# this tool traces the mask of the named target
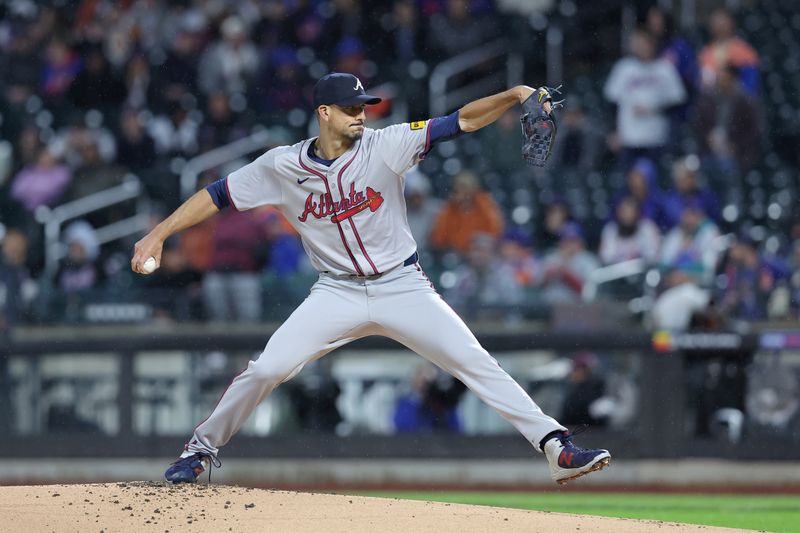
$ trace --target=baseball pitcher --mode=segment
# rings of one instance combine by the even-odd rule
[[[175,233],[199,223],[225,208],[245,210],[271,204],[281,211],[299,233],[308,256],[320,275],[306,299],[270,338],[262,354],[234,378],[209,416],[196,427],[180,458],[167,469],[164,477],[173,483],[194,482],[203,471],[218,463],[217,455],[255,409],[277,386],[297,375],[306,364],[363,336],[380,335],[392,338],[456,377],[512,424],[548,460],[553,481],[562,483],[609,465],[610,457],[608,450],[579,448],[566,428],[544,413],[481,345],[458,315],[441,299],[418,262],[415,243],[408,226],[404,196],[404,174],[424,158],[435,144],[488,126],[512,106],[522,103],[523,156],[529,164],[543,165],[556,134],[550,91],[521,86],[471,102],[448,116],[395,125],[376,130],[365,127],[365,106],[379,103],[381,99],[367,94],[357,76],[336,72],[321,78],[314,87],[313,104],[320,128],[320,136],[269,150],[252,162],[195,194],[136,244],[131,266],[134,272],[146,273],[145,262],[152,257],[159,266],[164,241]]]

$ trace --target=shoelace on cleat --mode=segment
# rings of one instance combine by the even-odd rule
[[[221,468],[222,464],[216,455],[210,454],[202,454],[209,458],[209,462],[208,475],[207,485],[210,485],[211,479],[211,473],[214,468]]]

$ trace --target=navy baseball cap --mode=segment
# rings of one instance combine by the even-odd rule
[[[382,99],[375,96],[366,94],[363,86],[360,80],[355,76],[351,74],[333,72],[319,79],[315,85],[313,91],[313,105],[315,109],[321,105],[328,105],[333,104],[345,107],[363,104],[371,105],[380,103]]]

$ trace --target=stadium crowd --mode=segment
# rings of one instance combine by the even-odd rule
[[[264,124],[285,126],[301,137],[306,134],[313,80],[331,70],[355,72],[367,87],[387,81],[398,82],[412,118],[426,117],[427,72],[437,63],[500,35],[510,16],[506,3],[487,0],[293,0],[234,1],[84,0],[80,2],[7,2],[0,7],[0,108],[0,206],[2,210],[2,256],[0,263],[7,322],[83,321],[82,304],[93,299],[111,301],[147,290],[160,318],[258,321],[274,316],[269,313],[293,286],[306,287],[313,276],[296,234],[276,210],[227,211],[168,243],[159,272],[144,279],[126,271],[131,240],[102,243],[97,229],[133,215],[137,202],[121,203],[67,224],[63,234],[64,256],[55,272],[44,271],[44,235],[36,210],[70,202],[122,183],[130,173],[140,178],[154,221],[181,203],[177,168],[195,155],[245,137]],[[583,95],[568,95],[549,174],[622,176],[622,187],[605,199],[606,215],[587,218],[568,194],[537,190],[546,208],[537,216],[520,219],[494,197],[482,170],[464,166],[452,172],[430,171],[423,162],[407,179],[409,223],[443,297],[468,318],[518,319],[532,307],[578,304],[594,270],[638,258],[661,274],[657,296],[652,296],[652,326],[684,329],[702,313],[721,319],[759,320],[796,314],[800,301],[800,223],[786,229],[774,245],[766,246],[767,236],[724,212],[721,192],[727,179],[738,179],[759,164],[765,142],[759,54],[738,32],[734,15],[722,9],[712,12],[703,39],[683,37],[666,12],[653,8],[640,14],[640,25],[628,32],[627,51],[600,78],[601,107],[585,105]],[[477,135],[486,164],[501,178],[521,173],[534,189],[540,176],[520,161],[518,112],[514,110]],[[642,276],[616,284],[606,298],[642,297]],[[202,175],[201,186],[218,177],[216,169]]]

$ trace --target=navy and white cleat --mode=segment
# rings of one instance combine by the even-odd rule
[[[571,441],[573,434],[565,431],[549,439],[544,445],[543,450],[548,460],[552,479],[560,485],[589,473],[603,469],[610,464],[610,453],[604,449],[584,449],[574,445]]]
[[[195,483],[200,475],[212,466],[220,467],[221,463],[212,456],[207,454],[198,453],[179,459],[172,463],[165,473],[165,479],[173,484],[186,483]],[[209,482],[210,480],[210,469],[209,471]]]

